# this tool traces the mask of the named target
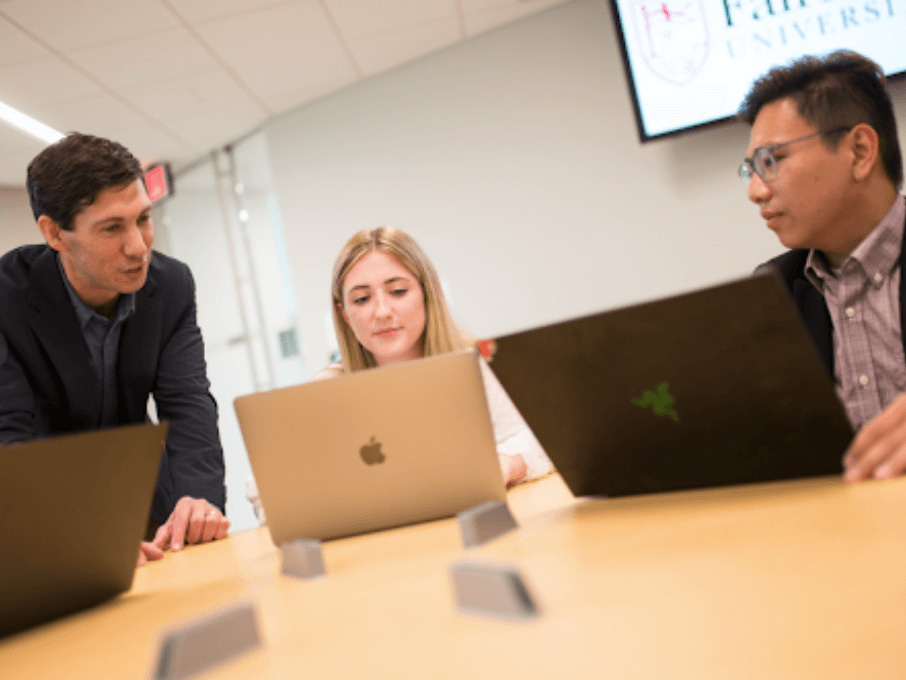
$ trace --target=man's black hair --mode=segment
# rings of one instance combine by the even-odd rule
[[[36,220],[42,215],[47,215],[63,229],[71,231],[75,215],[94,201],[102,190],[112,187],[124,186],[142,177],[143,173],[140,162],[124,147],[118,143],[104,138],[76,133],[70,133],[60,141],[48,147],[35,157],[28,167],[26,185],[33,213]]]

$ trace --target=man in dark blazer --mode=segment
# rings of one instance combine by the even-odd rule
[[[44,150],[29,165],[27,185],[33,211],[46,244],[23,246],[0,257],[0,443],[146,421],[151,395],[159,418],[171,423],[152,508],[151,527],[158,527],[151,542],[143,543],[138,562],[161,557],[165,548],[180,550],[185,542],[196,543],[225,537],[230,524],[223,514],[225,499],[223,455],[218,432],[216,404],[209,390],[202,337],[196,321],[194,280],[186,264],[152,251],[153,226],[140,163],[122,145],[100,138],[74,133]]]
[[[822,58],[805,57],[786,66],[774,68],[755,82],[743,103],[738,116],[752,126],[749,148],[739,172],[767,225],[790,251],[766,263],[780,274],[815,341],[857,434],[843,459],[846,481],[890,478],[906,472],[906,326],[906,283],[903,272],[906,228],[906,200],[899,192],[904,178],[894,113],[882,70],[875,63],[853,52],[841,51]]]

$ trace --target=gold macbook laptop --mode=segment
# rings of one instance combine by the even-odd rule
[[[146,530],[168,425],[140,424],[5,445],[0,450],[0,542],[6,556],[0,563],[0,637],[99,603],[131,588],[139,546]]]
[[[274,544],[296,539],[328,539],[445,517],[488,500],[504,500],[505,492],[476,351],[462,351],[357,372],[337,378],[238,397],[234,404]]]

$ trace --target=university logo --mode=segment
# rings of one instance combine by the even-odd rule
[[[632,398],[631,403],[642,408],[646,408],[650,407],[655,414],[659,416],[669,416],[674,422],[678,422],[678,414],[672,407],[675,401],[673,396],[668,392],[669,384],[666,380],[656,386],[655,391],[645,390],[640,398]]]
[[[633,24],[636,30],[639,45],[646,65],[658,76],[676,85],[687,85],[698,75],[705,63],[709,52],[709,38],[701,0],[632,0],[630,5]]]

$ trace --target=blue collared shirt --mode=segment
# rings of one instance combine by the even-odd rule
[[[120,337],[123,324],[135,312],[135,293],[121,294],[112,321],[92,310],[76,293],[66,275],[58,255],[57,262],[64,284],[74,308],[80,327],[88,349],[92,371],[97,378],[98,401],[101,405],[101,410],[98,414],[97,427],[112,426],[118,424],[118,412],[117,363]]]

